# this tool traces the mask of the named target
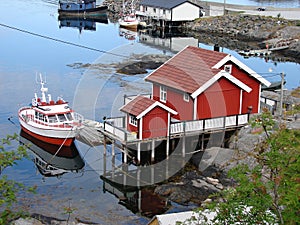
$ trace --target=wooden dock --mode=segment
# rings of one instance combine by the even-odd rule
[[[100,132],[103,128],[103,124],[99,122],[86,119],[82,122],[83,127],[79,130],[77,135],[76,138],[77,140],[86,144],[90,146],[97,146],[103,144],[103,136],[101,132]]]
[[[144,139],[140,139],[136,133],[128,132],[125,126],[125,117],[108,118],[104,123],[104,128],[98,131],[103,134],[103,138],[104,152],[106,152],[106,144],[112,144],[113,153],[116,146],[124,155],[123,160],[125,164],[129,160],[133,159],[136,165],[147,163],[146,164],[155,162],[161,160],[161,158],[168,158],[174,150],[179,148],[182,156],[185,156],[190,149],[197,151],[206,148],[209,142],[213,142],[217,145],[222,145],[226,133],[234,131],[248,124],[249,118],[249,114],[243,114],[231,116],[199,120],[172,122],[169,128],[169,135],[161,137]],[[219,138],[212,138],[215,134]]]

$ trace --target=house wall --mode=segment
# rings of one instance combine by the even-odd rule
[[[251,88],[252,88],[252,92],[248,93],[244,91],[243,94],[242,105],[242,109],[241,113],[248,113],[248,107],[252,105],[252,113],[258,113],[259,111],[260,91],[260,85],[259,81],[254,78],[246,73],[245,71],[233,65],[232,68],[232,72],[231,74]]]
[[[223,77],[221,78],[197,97],[197,119],[201,119],[232,115],[239,114],[240,106],[240,95],[241,93],[240,88],[227,79]]]
[[[151,138],[167,136],[168,132],[168,112],[163,109],[159,107],[156,107],[153,109],[142,118],[143,127],[142,136],[143,139],[147,138]]]
[[[200,17],[200,8],[188,2],[186,2],[172,9],[172,21],[192,21]]]
[[[154,7],[140,5],[140,12],[137,12],[137,15],[140,15],[150,17],[157,19],[171,20],[171,11],[167,9],[158,8]]]
[[[167,87],[167,103],[161,102],[166,105],[172,109],[178,112],[178,114],[172,117],[179,120],[192,120],[193,118],[193,99],[191,98],[190,97],[189,102],[184,101],[183,97],[184,93],[171,89]],[[156,84],[153,84],[153,99],[157,101],[160,101],[160,86]]]
[[[127,126],[126,126],[128,131],[130,132],[134,132],[138,133],[139,119],[137,122],[138,126],[137,124],[137,127],[130,124],[129,121],[130,117],[128,114],[126,117],[126,122]]]

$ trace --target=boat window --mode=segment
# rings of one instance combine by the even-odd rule
[[[73,120],[72,114],[71,113],[68,113],[64,115],[68,118],[66,119],[70,121]]]
[[[49,123],[54,123],[58,122],[57,119],[55,115],[49,115],[49,117],[48,115]]]
[[[59,114],[57,115],[60,123],[61,122],[67,121],[67,120],[64,114]]]
[[[42,121],[45,121],[45,119],[44,116],[45,118],[44,114],[40,113],[36,111],[35,114],[35,118]]]

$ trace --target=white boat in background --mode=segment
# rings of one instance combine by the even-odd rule
[[[131,13],[131,14],[124,16],[123,17],[119,19],[119,23],[120,27],[121,27],[132,30],[137,30],[139,23],[139,21],[134,13]]]
[[[56,101],[52,100],[51,96],[49,93],[46,98],[46,94],[49,90],[44,86],[45,84],[40,75],[41,93],[41,97],[38,97],[36,92],[30,106],[20,108],[18,114],[20,124],[23,131],[37,139],[41,140],[47,143],[52,144],[64,146],[70,146],[73,142],[77,133],[78,129],[82,128],[83,116],[74,112],[69,106],[67,101],[66,103],[61,97]]]

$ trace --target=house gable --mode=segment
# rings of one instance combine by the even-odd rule
[[[258,74],[250,68],[240,61],[233,56],[232,55],[228,55],[225,57],[213,66],[212,68],[219,69],[223,66],[228,62],[230,61],[234,63],[236,65],[242,69],[250,76],[251,76],[257,80],[261,83],[268,87],[272,84],[271,83]]]
[[[196,113],[195,119],[203,119],[233,115],[240,114],[241,108],[241,101],[242,89],[222,75],[218,80],[218,82],[215,82],[206,89],[200,94],[196,97],[197,105]]]
[[[252,90],[251,88],[236,78],[227,72],[226,72],[223,70],[222,70],[209,80],[193,93],[192,93],[191,97],[194,98],[195,98],[207,89],[216,82],[222,77],[224,77],[228,80],[236,85],[240,88],[247,92],[248,93]]]

